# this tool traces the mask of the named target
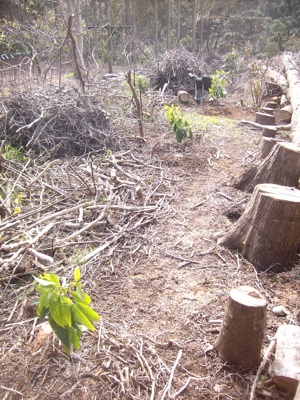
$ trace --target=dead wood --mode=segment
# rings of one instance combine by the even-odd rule
[[[229,248],[238,250],[245,258],[259,270],[271,270],[274,272],[282,271],[286,268],[289,268],[295,262],[299,246],[300,230],[300,191],[296,189],[272,184],[261,184],[256,186],[251,198],[241,218],[226,231],[220,234],[221,238],[219,238],[218,243]]]
[[[267,302],[256,289],[248,286],[242,286],[231,290],[220,333],[216,341],[215,346],[221,358],[231,364],[236,364],[247,369],[257,367],[260,363],[262,343],[266,326],[266,320]]]
[[[280,325],[276,334],[276,350],[274,364],[272,370],[272,377],[273,381],[280,390],[287,392],[294,396],[296,392],[300,379],[300,327],[293,325]]]
[[[274,183],[280,185],[292,187],[297,187],[300,174],[300,148],[295,144],[287,142],[278,142],[272,149],[269,154],[265,159],[256,161],[238,177],[234,178],[233,185],[236,189],[245,190],[251,192],[256,185],[260,183]]]
[[[190,97],[189,93],[187,91],[183,90],[179,90],[178,93],[178,97],[179,101],[181,101],[183,103],[187,103],[189,101]]]
[[[71,89],[57,92],[52,86],[44,89],[38,89],[19,92],[8,98],[3,98],[2,109],[10,112],[4,112],[5,117],[0,122],[0,139],[17,147],[21,145],[27,150],[32,150],[37,154],[43,153],[49,158],[84,155],[89,153],[107,149],[118,150],[121,146],[120,139],[113,135],[110,128],[110,115],[101,105],[103,101],[100,97],[83,95]]]
[[[127,82],[129,85],[132,92],[133,96],[137,111],[137,115],[139,127],[139,131],[140,135],[143,139],[144,136],[143,129],[143,119],[142,100],[140,95],[140,99],[138,96],[135,88],[132,82],[131,75],[131,71],[128,71],[127,75],[126,73],[126,78]]]
[[[255,116],[255,123],[265,126],[266,125],[272,126],[275,125],[275,117],[272,115],[262,112],[257,112]]]

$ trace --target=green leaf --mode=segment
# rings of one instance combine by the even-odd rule
[[[67,328],[64,328],[57,324],[51,316],[50,314],[49,317],[49,321],[50,325],[62,343],[64,347],[64,349],[69,356],[70,353],[70,328],[66,327]]]
[[[40,285],[45,286],[53,286],[57,284],[54,282],[53,282],[46,280],[35,277],[33,277]]]
[[[50,302],[49,303],[49,307],[51,315],[53,319],[58,325],[62,327],[66,327],[67,325],[71,326],[71,318],[70,307],[63,303],[62,303],[60,298],[56,299],[52,298]]]
[[[82,303],[78,303],[77,305],[78,307],[90,321],[99,321],[100,319],[100,317],[98,313],[93,309],[87,305]]]
[[[72,297],[75,302],[78,303],[84,303],[88,305],[91,301],[90,297],[79,288],[76,288],[76,292],[71,292]]]
[[[79,267],[76,267],[74,271],[74,280],[75,282],[79,282],[81,275]]]
[[[40,309],[38,313],[40,321],[41,322],[43,322],[45,318],[49,313],[49,309],[48,308],[44,308],[44,307]]]
[[[74,319],[76,323],[79,323],[83,325],[89,329],[89,330],[94,331],[95,329],[94,325],[93,324],[84,314],[79,308],[79,303],[77,304],[72,304],[71,309],[72,314],[73,312]]]

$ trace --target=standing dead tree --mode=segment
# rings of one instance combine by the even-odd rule
[[[137,111],[137,116],[139,127],[139,132],[141,137],[144,138],[143,127],[143,120],[142,101],[141,96],[140,94],[140,99],[132,82],[131,71],[127,71],[129,72],[126,75],[126,79],[129,86],[132,92]]]

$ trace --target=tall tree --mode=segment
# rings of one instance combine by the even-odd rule
[[[171,0],[167,0],[167,40],[166,45],[168,51],[170,47],[170,34],[171,16]]]
[[[154,37],[155,55],[156,60],[158,57],[158,7],[157,0],[155,0],[153,1],[154,11],[155,29]]]
[[[197,0],[193,0],[192,18],[192,52],[195,52],[196,46],[196,32],[197,14]]]

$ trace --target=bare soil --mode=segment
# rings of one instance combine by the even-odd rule
[[[23,277],[21,281],[3,282],[2,309],[0,314],[1,354],[0,399],[127,399],[240,400],[248,399],[256,372],[242,370],[237,366],[228,365],[219,358],[213,347],[220,328],[230,289],[245,284],[256,288],[268,299],[268,322],[264,345],[265,350],[279,325],[289,323],[300,324],[299,289],[300,269],[297,263],[291,271],[275,275],[269,272],[260,273],[237,253],[217,245],[215,235],[236,221],[245,208],[250,195],[232,188],[230,181],[256,157],[260,132],[239,125],[237,121],[253,115],[229,100],[222,106],[198,106],[194,104],[186,106],[185,112],[219,118],[195,133],[195,138],[182,146],[176,143],[172,134],[167,134],[167,124],[154,123],[145,126],[145,144],[137,140],[131,152],[142,160],[151,160],[152,167],[158,166],[164,186],[161,194],[168,208],[167,216],[147,226],[138,239],[135,251],[128,242],[128,258],[124,257],[112,248],[111,260],[105,263],[82,269],[84,288],[93,299],[93,306],[102,316],[96,333],[86,333],[82,340],[82,348],[68,358],[52,333],[47,333],[35,318],[36,295],[30,288],[30,276]],[[288,397],[277,391],[266,368],[256,391],[257,399],[284,399]],[[276,305],[283,305],[287,311],[287,316],[276,316],[271,309]],[[160,194],[160,186],[156,185],[156,195]]]

